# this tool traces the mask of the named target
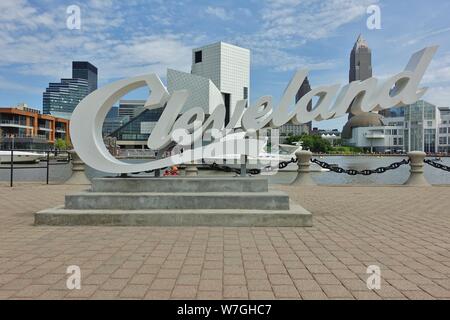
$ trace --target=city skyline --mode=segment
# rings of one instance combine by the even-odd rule
[[[2,1],[1,33],[3,58],[0,64],[0,105],[8,106],[23,102],[41,109],[41,95],[47,84],[69,75],[72,60],[88,61],[99,67],[99,87],[116,79],[154,71],[165,79],[167,67],[190,72],[192,48],[223,40],[251,50],[251,74],[252,101],[263,95],[272,95],[277,102],[285,88],[286,82],[299,67],[311,69],[309,78],[312,88],[325,83],[344,83],[348,75],[350,51],[358,35],[363,34],[373,51],[373,74],[380,77],[404,69],[403,61],[414,51],[431,44],[439,44],[440,48],[422,83],[431,88],[424,98],[440,107],[450,106],[450,43],[446,36],[450,28],[444,17],[450,6],[446,1],[436,1],[432,9],[419,1],[400,1],[393,3],[385,1],[328,1],[320,7],[317,1],[293,1],[250,2],[243,4],[224,2],[207,3],[187,1],[181,3],[154,1],[149,4],[139,1],[125,7],[116,1],[89,1],[81,5],[81,30],[68,30],[66,26],[66,9],[71,3],[50,1],[39,5],[34,1]],[[366,8],[372,4],[380,5],[382,30],[369,30],[366,25],[367,15]],[[341,128],[347,119],[343,118],[312,124],[321,128]],[[23,13],[23,19],[13,19],[14,14]],[[127,20],[132,18],[137,23],[127,24]],[[417,28],[410,28],[413,20]]]

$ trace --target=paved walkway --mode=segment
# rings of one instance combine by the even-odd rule
[[[35,211],[63,203],[64,194],[81,188],[56,185],[21,184],[12,190],[3,183],[0,188],[0,299],[15,298],[134,298],[157,299],[175,298],[186,299],[242,298],[323,299],[327,298],[362,299],[450,299],[450,187],[417,188],[395,187],[319,187],[307,188],[277,187],[290,193],[292,198],[314,213],[314,228],[244,228],[76,227],[36,227],[32,225]],[[82,273],[82,290],[69,291],[66,286],[66,270],[69,265],[79,265]],[[381,290],[369,291],[366,286],[368,265],[378,265],[381,269]]]

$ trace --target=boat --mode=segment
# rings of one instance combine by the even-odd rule
[[[301,151],[302,147],[301,142],[294,145],[278,144],[276,152],[268,152],[268,138],[262,144],[261,152],[259,152],[257,157],[249,156],[247,158],[246,170],[259,170],[263,172],[271,172],[276,171],[293,172],[298,170],[298,164],[292,160],[296,159],[296,152]],[[203,159],[204,164],[210,165],[217,164],[222,167],[226,167],[234,169],[241,169],[241,154],[227,154],[219,157],[212,157]],[[326,172],[331,170],[325,169],[314,163],[311,163],[310,168],[311,172]],[[281,163],[287,163],[287,166],[281,167],[278,165]]]
[[[33,152],[17,151],[13,151],[13,163],[35,163],[37,162],[41,159],[45,157],[45,154],[42,154]],[[11,163],[11,151],[1,151],[0,149],[0,163]]]

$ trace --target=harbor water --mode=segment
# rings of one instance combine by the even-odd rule
[[[410,165],[404,165],[399,168],[382,174],[375,174],[368,176],[352,176],[345,174],[341,174],[330,172],[316,172],[312,173],[314,179],[318,184],[327,185],[395,185],[402,184],[409,178]],[[319,158],[322,161],[348,169],[354,169],[358,170],[369,169],[375,169],[405,159],[405,157],[400,157],[388,156],[384,157],[362,156],[327,156]],[[45,182],[46,178],[46,168],[38,169],[24,169],[14,170],[14,182],[27,181]],[[426,164],[425,167],[425,175],[428,181],[433,184],[444,185],[450,185],[450,172],[446,172],[442,170],[436,169]],[[288,172],[281,171],[275,174],[271,174],[267,175],[270,183],[279,184],[287,184],[293,181],[296,176],[296,164],[291,164],[288,168]],[[66,165],[50,166],[49,179],[52,183],[66,181],[71,176],[71,165]],[[2,164],[0,172],[0,181],[7,182],[10,178],[10,172],[8,164]],[[100,172],[87,167],[86,171],[88,178],[110,176],[111,174]],[[218,171],[210,171],[200,170],[200,175],[216,175],[231,174]],[[450,167],[450,158],[442,158],[442,163]],[[36,167],[45,167],[45,163],[35,164]],[[23,165],[17,164],[13,167],[18,168]]]

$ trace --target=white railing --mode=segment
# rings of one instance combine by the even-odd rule
[[[136,158],[147,157],[155,157],[156,155],[155,151],[146,149],[123,149],[119,150],[119,156],[124,157]]]
[[[0,123],[0,125],[11,125],[27,127],[32,128],[31,126],[27,126],[26,123],[23,123],[19,121],[11,120],[1,120]]]

